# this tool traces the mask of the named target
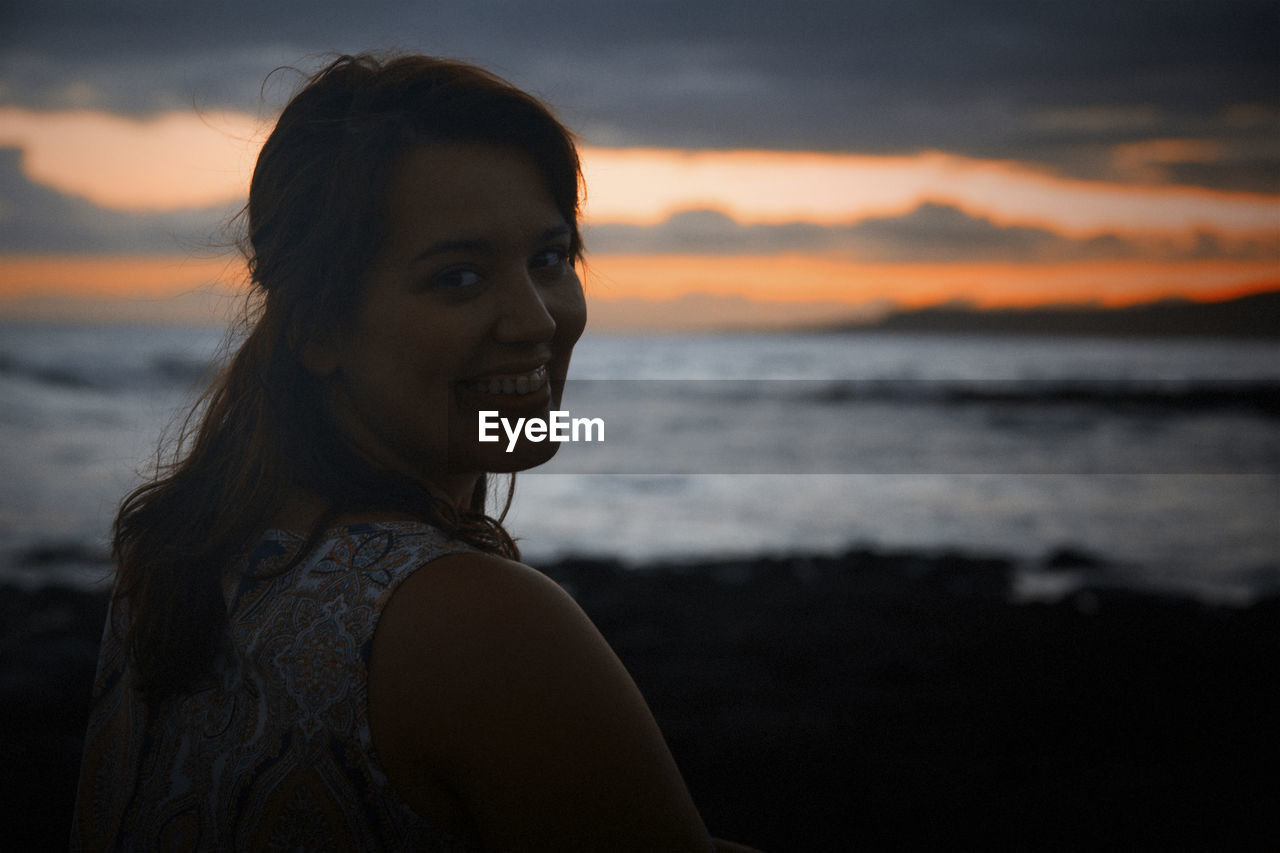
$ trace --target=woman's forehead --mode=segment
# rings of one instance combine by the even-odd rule
[[[422,145],[406,153],[394,168],[388,188],[388,227],[393,242],[407,237],[418,241],[429,231],[437,240],[461,240],[488,237],[502,231],[539,232],[566,224],[543,174],[531,156],[515,147],[470,143]]]

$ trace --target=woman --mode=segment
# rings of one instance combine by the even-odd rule
[[[579,164],[571,136],[538,101],[473,66],[420,57],[379,60],[343,56],[316,75],[288,104],[257,160],[247,209],[249,269],[262,298],[258,321],[206,398],[193,438],[177,463],[124,500],[114,531],[119,573],[104,641],[79,790],[73,846],[84,849],[621,850],[668,851],[742,848],[709,839],[652,716],[626,672],[584,614],[559,587],[525,565],[502,525],[485,514],[488,473],[517,471],[547,461],[557,443],[478,442],[478,412],[543,418],[556,406],[586,311],[577,273]]]

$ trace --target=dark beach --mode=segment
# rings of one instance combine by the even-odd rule
[[[863,849],[1272,849],[1280,836],[1280,742],[1275,733],[1280,707],[1274,687],[1280,655],[1280,598],[1237,609],[1120,589],[1087,589],[1052,604],[1009,604],[1010,564],[994,557],[856,552],[833,558],[791,558],[625,569],[605,561],[567,561],[546,569],[576,595],[627,664],[655,711],[712,832],[775,852]],[[30,591],[0,588],[0,729],[5,759],[2,794],[8,850],[51,850],[65,847],[86,707],[105,602],[102,596],[59,588]]]

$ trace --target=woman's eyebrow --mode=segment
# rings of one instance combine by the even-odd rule
[[[413,265],[438,255],[453,252],[463,252],[494,253],[494,246],[491,241],[481,238],[445,239],[432,244],[414,256],[409,263]]]
[[[539,242],[544,242],[571,235],[572,231],[568,225],[564,223],[560,223],[546,229],[539,238]]]
[[[442,240],[432,244],[418,253],[410,259],[409,265],[417,264],[438,255],[453,252],[471,252],[489,254],[496,252],[494,242],[483,238],[458,238]],[[571,235],[571,229],[566,223],[558,223],[544,230],[536,240],[540,243]]]

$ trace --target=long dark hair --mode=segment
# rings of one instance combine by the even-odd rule
[[[405,476],[370,468],[348,447],[326,413],[319,381],[300,364],[299,352],[312,338],[338,329],[359,303],[361,279],[387,232],[384,210],[388,179],[400,156],[423,144],[456,142],[506,145],[529,154],[544,176],[554,201],[572,230],[571,255],[579,255],[578,213],[581,175],[573,137],[538,100],[471,64],[419,56],[382,59],[363,55],[340,57],[311,77],[286,106],[259,154],[250,189],[244,249],[259,308],[247,337],[189,417],[173,461],[125,498],[114,523],[113,554],[118,566],[115,596],[129,607],[128,647],[137,669],[136,687],[151,702],[188,690],[210,672],[227,620],[221,581],[226,568],[256,542],[289,491],[299,488],[320,497],[327,506],[294,558],[299,560],[341,513],[362,510],[389,510],[420,517],[483,551],[518,558],[518,549],[499,521],[485,514],[486,478],[481,477],[468,507],[454,508]]]

